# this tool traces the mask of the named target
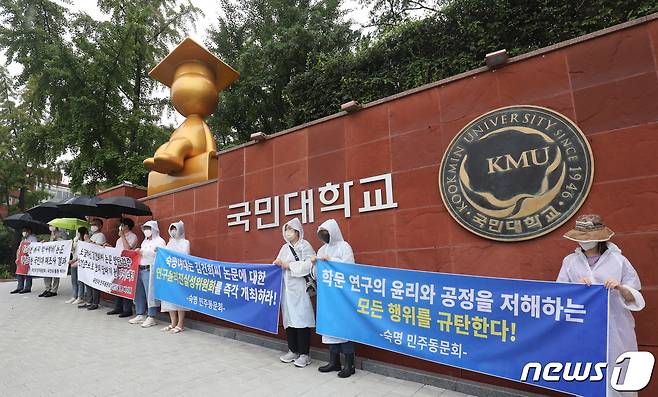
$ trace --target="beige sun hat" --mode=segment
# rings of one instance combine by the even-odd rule
[[[614,236],[614,232],[605,225],[600,215],[594,214],[589,214],[587,215],[582,215],[577,218],[575,228],[566,233],[564,237],[570,240],[578,242],[600,242],[607,241]]]

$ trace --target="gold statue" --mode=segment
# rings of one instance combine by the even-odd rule
[[[149,72],[149,76],[170,87],[172,103],[177,111],[188,118],[172,133],[169,141],[160,146],[153,157],[145,159],[143,163],[146,168],[150,169],[148,185],[148,195],[154,194],[191,184],[205,181],[217,177],[217,157],[215,140],[204,119],[214,111],[217,105],[219,93],[239,77],[239,73],[189,37],[184,40],[153,69]]]

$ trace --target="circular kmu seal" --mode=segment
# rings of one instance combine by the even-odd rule
[[[501,241],[517,241],[535,238],[548,233],[561,225],[574,215],[586,199],[592,183],[594,169],[591,148],[582,131],[568,118],[549,109],[533,106],[524,105],[503,108],[492,111],[477,118],[464,127],[451,142],[442,159],[439,174],[440,193],[447,210],[456,221],[471,232],[486,238]]]

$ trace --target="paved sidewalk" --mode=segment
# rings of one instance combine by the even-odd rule
[[[43,280],[35,279],[31,294],[8,294],[15,288],[16,282],[0,283],[0,396],[193,396],[426,396],[461,397],[465,394],[358,370],[356,374],[347,379],[338,379],[335,373],[323,374],[316,370],[323,363],[315,361],[304,370],[278,361],[281,352],[193,330],[187,330],[179,334],[168,334],[160,331],[164,324],[145,329],[113,316],[106,316],[106,307],[92,312],[63,303],[70,297],[70,278],[62,279],[58,297],[38,298],[43,289]]]

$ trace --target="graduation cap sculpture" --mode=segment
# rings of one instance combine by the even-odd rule
[[[170,87],[171,101],[178,112],[187,118],[172,134],[169,141],[159,147],[153,157],[148,158],[143,162],[145,167],[151,170],[148,181],[148,196],[187,185],[209,180],[217,177],[217,155],[214,137],[204,119],[215,110],[218,100],[218,94],[239,77],[239,73],[189,37],[184,40],[154,68],[149,73],[150,77]]]

